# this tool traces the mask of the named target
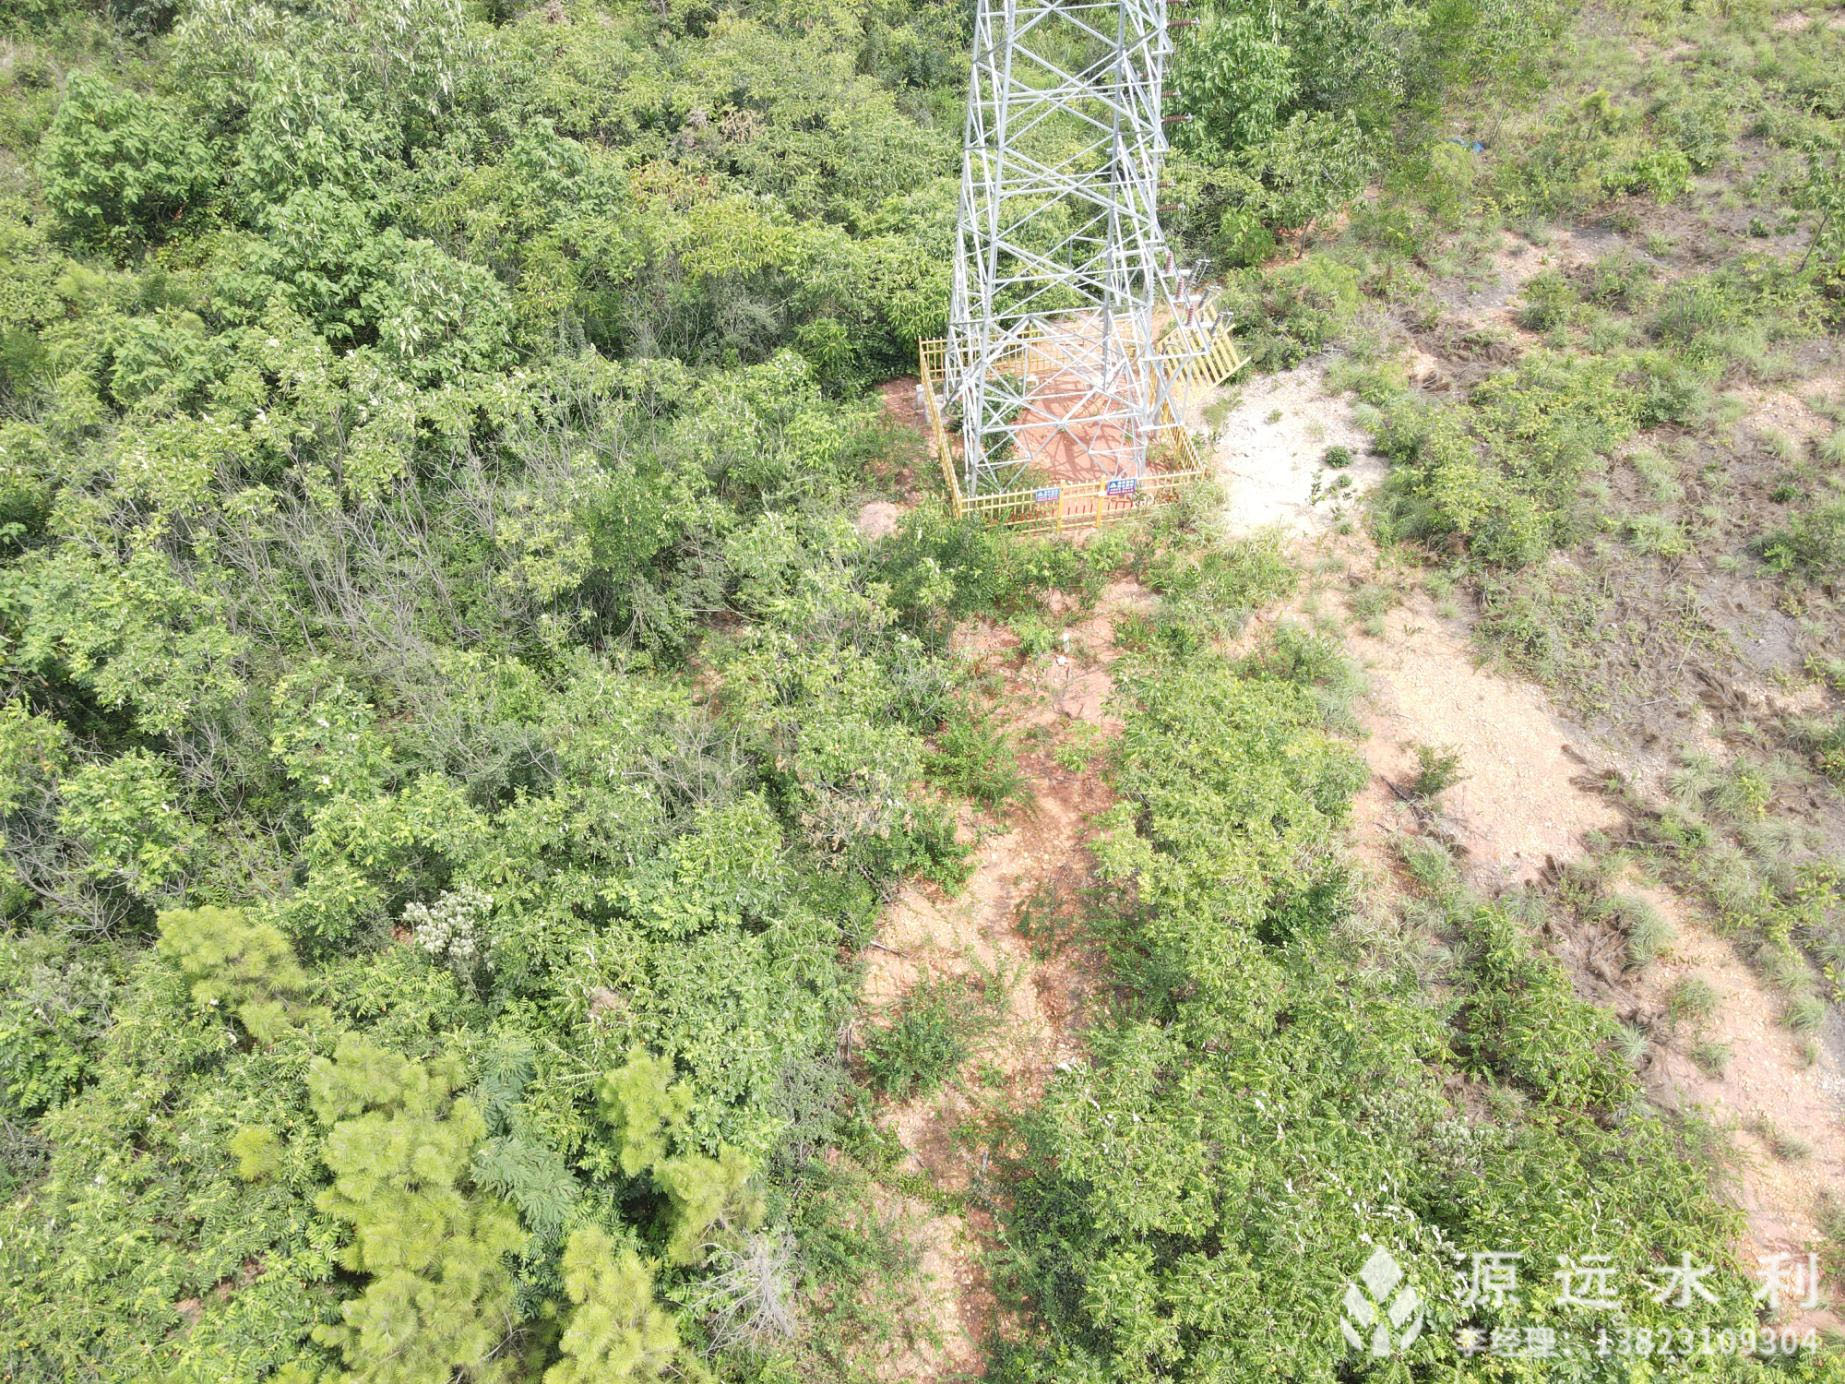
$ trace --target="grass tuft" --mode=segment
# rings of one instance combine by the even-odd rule
[[[1803,994],[1790,1000],[1783,1012],[1783,1020],[1790,1029],[1805,1036],[1817,1033],[1824,1023],[1827,1012],[1826,1002],[1817,995]]]
[[[1702,1022],[1714,1015],[1718,1005],[1717,993],[1707,980],[1696,976],[1688,976],[1676,981],[1668,992],[1666,1004],[1667,1017],[1674,1023],[1685,1021]]]
[[[1669,948],[1675,937],[1675,931],[1670,923],[1659,911],[1646,901],[1629,896],[1616,896],[1607,903],[1612,919],[1624,938],[1629,966],[1634,969],[1644,969]]]

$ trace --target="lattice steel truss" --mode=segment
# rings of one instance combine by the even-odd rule
[[[944,386],[948,416],[959,421],[965,494],[971,498],[1048,478],[1139,477],[1178,422],[1174,382],[1209,345],[1210,335],[1191,326],[1193,306],[1161,233],[1157,193],[1166,145],[1161,110],[1165,62],[1171,50],[1167,0],[978,0]]]

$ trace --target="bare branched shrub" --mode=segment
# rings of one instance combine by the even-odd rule
[[[752,1232],[732,1242],[713,1246],[707,1261],[708,1272],[684,1303],[705,1321],[712,1354],[738,1348],[758,1350],[793,1338],[798,1324],[794,1300],[796,1248],[792,1235],[783,1227]]]

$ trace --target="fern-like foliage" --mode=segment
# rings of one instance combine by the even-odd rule
[[[534,1131],[522,1129],[514,1133],[489,1138],[480,1144],[473,1157],[472,1176],[476,1185],[516,1206],[523,1223],[538,1239],[555,1245],[581,1198],[582,1187],[558,1150]]]

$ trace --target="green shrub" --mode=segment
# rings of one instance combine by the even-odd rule
[[[124,251],[171,234],[188,211],[194,211],[213,189],[219,175],[209,150],[173,105],[116,87],[91,71],[73,73],[64,98],[41,146],[39,165],[46,201],[57,214],[67,234],[80,241]]]
[[[229,1144],[229,1150],[237,1160],[237,1175],[247,1181],[258,1181],[271,1176],[280,1169],[282,1148],[279,1138],[273,1130],[265,1126],[242,1126],[234,1133]]]
[[[1480,906],[1463,920],[1465,990],[1461,1018],[1463,1056],[1470,1062],[1529,1088],[1541,1101],[1577,1109],[1615,1110],[1638,1090],[1624,1059],[1616,1023],[1606,1012],[1578,1001],[1567,975],[1553,959],[1536,953],[1520,933],[1518,923],[1501,909]]]
[[[84,849],[83,872],[97,883],[121,888],[137,898],[152,901],[172,896],[175,884],[184,879],[199,831],[177,801],[180,795],[168,763],[144,750],[134,749],[113,760],[83,765],[59,784],[58,826]]]
[[[1382,526],[1389,535],[1435,544],[1460,539],[1481,562],[1504,569],[1528,566],[1568,536],[1579,485],[1639,427],[1640,399],[1611,360],[1543,350],[1528,353],[1513,367],[1482,380],[1465,406],[1428,404],[1405,396],[1386,404],[1375,445],[1394,465],[1382,498]]]
[[[991,715],[964,701],[954,704],[926,761],[933,782],[956,794],[974,800],[989,809],[1000,809],[1021,798],[1025,786],[1013,740]]]
[[[48,932],[13,936],[0,945],[0,1116],[24,1129],[31,1120],[71,1099],[94,1077],[102,1040],[110,1029],[119,980],[110,957],[80,945],[74,936]],[[12,1173],[0,1172],[0,1188],[10,1192],[13,1176],[28,1176],[33,1165],[25,1149],[20,1150],[20,1164]]]
[[[1264,272],[1246,271],[1231,278],[1221,304],[1247,342],[1251,362],[1261,370],[1287,369],[1321,350],[1356,312],[1361,300],[1357,272],[1351,267],[1320,256],[1313,256]]]
[[[1457,140],[1444,139],[1430,147],[1425,164],[1411,166],[1420,176],[1419,194],[1432,215],[1442,222],[1451,223],[1463,216],[1474,203],[1481,166],[1480,157],[1472,148]]]
[[[1459,940],[1452,1009],[1424,1005],[1414,978],[1353,943],[1341,927],[1351,900],[1331,845],[1348,800],[1367,774],[1319,732],[1313,703],[1291,682],[1240,677],[1209,657],[1157,660],[1124,682],[1138,706],[1123,734],[1117,787],[1124,798],[1095,852],[1111,893],[1100,905],[1119,1010],[1089,1031],[1090,1061],[1053,1078],[1042,1106],[1023,1121],[1024,1152],[1006,1189],[1004,1285],[1035,1304],[1030,1336],[1002,1353],[992,1374],[1010,1383],[1203,1377],[1230,1367],[1257,1335],[1266,1341],[1263,1368],[1280,1378],[1333,1377],[1350,1363],[1337,1324],[1339,1293],[1373,1246],[1386,1246],[1443,1328],[1420,1347],[1433,1367],[1465,1370],[1445,1320],[1496,1321],[1491,1305],[1463,1309],[1448,1299],[1454,1245],[1509,1243],[1544,1263],[1586,1233],[1722,1259],[1735,1221],[1710,1195],[1707,1170],[1684,1154],[1671,1131],[1637,1104],[1628,1035],[1603,1011],[1579,1001],[1561,966],[1535,948],[1508,911],[1468,898],[1444,857],[1433,902]],[[1738,1325],[1754,1321],[1748,1281],[1728,1272],[1710,1319]],[[1556,1215],[1529,1216],[1529,1178],[1550,1177]],[[1628,1316],[1668,1320],[1643,1290],[1622,1302]],[[1297,1327],[1276,1335],[1263,1325],[1283,1318]]]
[[[690,1121],[696,1101],[690,1083],[675,1079],[671,1061],[636,1048],[621,1067],[606,1073],[596,1087],[600,1106],[616,1137],[622,1171],[633,1177],[645,1173],[666,1199],[666,1251],[670,1263],[688,1266],[702,1261],[711,1234],[751,1229],[763,1216],[762,1198],[750,1187],[757,1170],[755,1163],[740,1150],[720,1142],[716,1158],[700,1152]]]
[[[1764,561],[1775,570],[1822,580],[1845,571],[1845,497],[1824,502],[1797,516],[1786,528],[1762,540],[1761,551]]]
[[[861,1052],[867,1078],[873,1088],[900,1101],[935,1092],[967,1059],[976,1019],[973,997],[965,986],[950,982],[922,983],[904,999],[891,1021],[867,1034]]]
[[[1628,250],[1618,250],[1597,260],[1590,270],[1586,298],[1597,305],[1627,312],[1635,311],[1644,301],[1647,290],[1653,279],[1652,267]]]
[[[1519,323],[1531,331],[1546,332],[1568,324],[1578,300],[1575,290],[1568,280],[1555,271],[1545,271],[1531,278],[1523,290],[1525,301],[1518,313]]]
[[[1350,704],[1363,692],[1365,683],[1360,667],[1346,651],[1344,642],[1335,634],[1286,619],[1273,625],[1258,648],[1244,661],[1241,670],[1260,676],[1278,679],[1310,692],[1324,725],[1350,730]]]
[[[1835,785],[1845,788],[1845,718],[1839,718],[1828,724],[1822,724],[1809,730],[1804,738],[1818,770]]]
[[[1692,546],[1679,525],[1663,515],[1637,515],[1627,521],[1628,537],[1637,550],[1643,553],[1671,559],[1685,556]]]
[[[1655,146],[1633,153],[1602,173],[1601,187],[1606,193],[1643,195],[1662,203],[1670,203],[1685,194],[1691,186],[1692,162],[1684,151],[1674,146]]]
[[[242,911],[209,906],[190,910],[170,910],[160,914],[159,952],[176,964],[189,983],[192,1001],[200,1008],[234,1014],[258,1042],[271,1043],[313,1012],[300,1003],[308,981],[285,936],[273,925],[249,920]]]
[[[1411,781],[1410,790],[1415,796],[1426,801],[1437,799],[1450,788],[1464,779],[1461,757],[1458,751],[1420,744],[1415,747],[1417,770]]]
[[[1701,173],[1711,171],[1728,155],[1737,131],[1737,112],[1733,103],[1718,92],[1691,93],[1681,90],[1667,101],[1655,118],[1657,128],[1685,157],[1691,169]]]
[[[1213,257],[1227,268],[1242,268],[1262,265],[1276,253],[1277,242],[1256,210],[1246,207],[1234,207],[1224,210],[1210,244]]]
[[[1276,540],[1264,537],[1209,547],[1200,552],[1176,551],[1157,556],[1146,568],[1145,579],[1150,587],[1168,598],[1161,605],[1162,629],[1171,637],[1180,622],[1197,637],[1195,643],[1241,631],[1251,613],[1293,591],[1299,578]]]
[[[1708,420],[1713,405],[1709,370],[1685,362],[1667,352],[1642,352],[1636,357],[1633,378],[1639,395],[1637,420],[1642,427],[1650,428],[1665,425],[1696,427]]]

